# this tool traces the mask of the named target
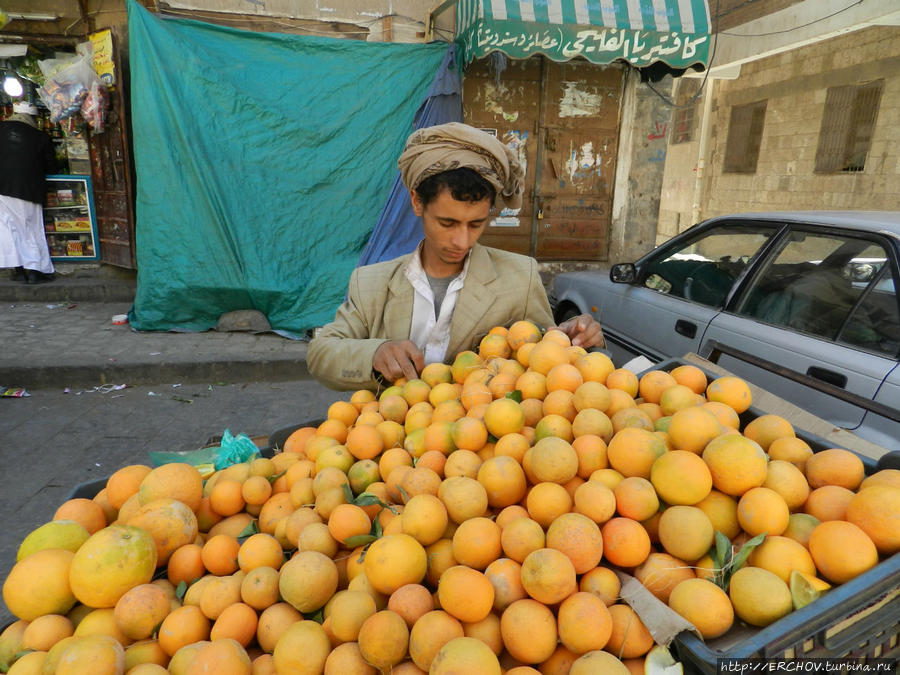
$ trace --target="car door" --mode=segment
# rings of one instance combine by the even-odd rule
[[[637,264],[637,281],[632,284],[613,284],[612,291],[603,298],[600,316],[608,342],[614,347],[619,346],[634,354],[641,354],[656,361],[698,351],[703,336],[710,322],[721,310],[750,262],[778,230],[778,226],[751,222],[719,221],[687,232],[644,257]]]
[[[712,319],[703,339],[700,355],[708,355],[714,342],[724,346],[724,352],[718,362],[721,366],[839,426],[855,430],[863,419],[865,409],[772,371],[785,368],[871,400],[891,370],[896,366],[900,335],[895,279],[896,265],[893,247],[886,239],[853,232],[795,225],[761,265],[729,307]],[[733,348],[771,363],[773,370],[727,354]]]

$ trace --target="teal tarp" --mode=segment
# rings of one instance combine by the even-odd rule
[[[331,320],[345,293],[347,280],[390,192],[398,157],[417,110],[447,49],[447,44],[410,45],[248,32],[187,20],[160,20],[135,2],[128,0],[133,138],[137,181],[137,234],[138,288],[129,321],[137,330],[204,330],[214,327],[222,312],[256,308],[265,314],[273,328],[296,334]]]

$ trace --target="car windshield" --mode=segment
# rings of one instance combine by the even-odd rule
[[[721,308],[724,304],[732,285],[758,251],[774,234],[778,228],[774,226],[759,225],[752,228],[723,226],[702,232],[692,239],[674,247],[664,247],[646,267],[643,284],[649,288],[705,305]]]

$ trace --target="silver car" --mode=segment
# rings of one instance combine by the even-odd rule
[[[640,354],[655,362],[693,352],[716,361],[719,365],[831,422],[892,451],[900,447],[900,309],[897,292],[900,268],[900,212],[754,212],[706,220],[664,243],[634,263],[613,264],[609,272],[575,272],[558,274],[550,292],[557,322],[580,313],[590,313],[602,323],[608,347],[617,366]]]

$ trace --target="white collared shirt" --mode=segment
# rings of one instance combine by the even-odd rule
[[[462,271],[450,283],[441,305],[439,315],[435,318],[434,295],[421,261],[422,244],[421,243],[403,271],[415,290],[410,333],[410,339],[423,351],[425,364],[443,361],[449,344],[451,319],[460,292],[463,287],[471,256],[467,256]]]

